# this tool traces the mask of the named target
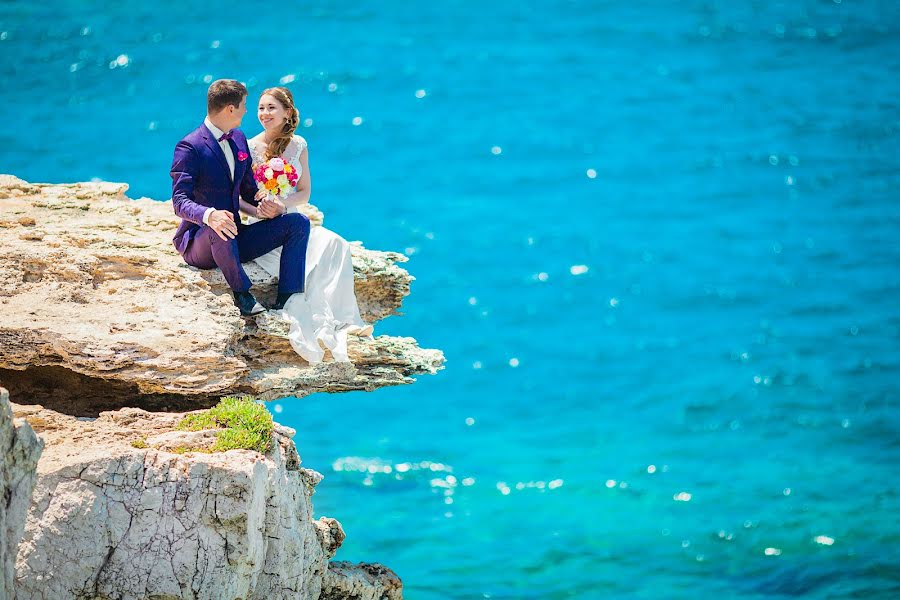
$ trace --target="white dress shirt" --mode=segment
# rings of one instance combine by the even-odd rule
[[[221,141],[218,141],[218,143],[224,154],[230,170],[232,180],[233,181],[235,169],[234,156],[230,145],[226,139]],[[225,133],[214,125],[213,125],[208,116],[205,119],[204,123],[217,141]],[[214,209],[209,207],[204,213],[203,218],[203,223],[208,225],[208,217]]]

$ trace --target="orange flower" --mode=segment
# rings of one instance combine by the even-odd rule
[[[278,182],[273,179],[268,181],[264,184],[266,189],[271,191],[277,187],[278,187]]]

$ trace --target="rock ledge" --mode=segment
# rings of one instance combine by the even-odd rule
[[[26,397],[69,414],[95,416],[102,410],[134,405],[157,410],[181,410],[210,406],[222,395],[246,393],[265,399],[327,391],[371,390],[384,386],[411,383],[413,375],[434,373],[443,367],[442,352],[420,348],[411,337],[350,338],[351,364],[327,362],[312,367],[292,351],[281,323],[269,314],[244,320],[233,306],[227,286],[219,270],[203,271],[185,265],[170,241],[178,221],[169,202],[124,197],[128,185],[109,183],[33,184],[8,175],[0,175],[0,377],[16,397]],[[368,250],[356,243],[353,253],[357,297],[365,320],[372,323],[397,312],[413,278],[398,265],[407,259],[401,254]],[[252,262],[247,270],[264,300],[274,295],[275,280]],[[306,210],[314,223],[321,224],[322,214],[309,205]]]

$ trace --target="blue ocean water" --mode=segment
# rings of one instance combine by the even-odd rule
[[[125,180],[132,196],[169,197],[168,171],[175,142],[203,120],[207,84],[223,76],[246,81],[253,101],[263,87],[285,83],[299,100],[317,204],[331,229],[374,248],[406,252],[415,283],[401,315],[378,324],[376,334],[410,335],[447,353],[447,370],[406,387],[272,402],[278,420],[295,428],[304,465],[326,474],[314,497],[316,514],[338,517],[349,535],[337,559],[384,562],[404,579],[406,598],[890,598],[900,596],[900,310],[900,4],[886,1],[592,1],[377,3],[338,1],[207,8],[206,3],[161,1],[149,4],[88,2],[0,3],[0,170],[32,181]],[[250,136],[261,130],[251,109],[242,127]]]

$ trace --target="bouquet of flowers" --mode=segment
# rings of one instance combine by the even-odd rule
[[[299,177],[295,169],[282,158],[278,157],[274,157],[254,168],[254,177],[260,190],[266,190],[272,199],[286,196],[289,189],[296,185]]]

